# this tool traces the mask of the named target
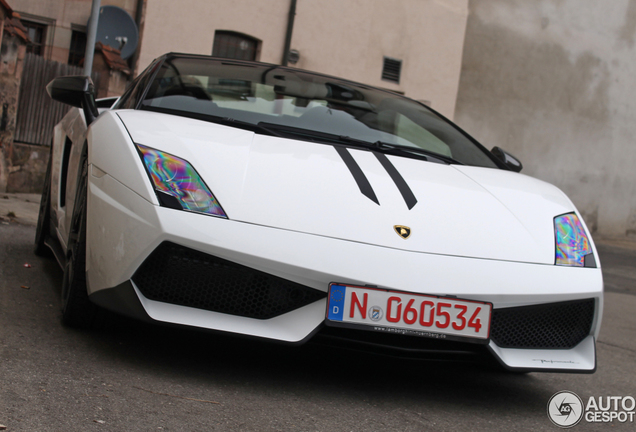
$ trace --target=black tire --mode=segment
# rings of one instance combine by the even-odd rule
[[[34,253],[39,256],[52,256],[51,250],[46,246],[45,242],[50,233],[50,218],[51,196],[51,181],[52,159],[52,151],[49,156],[49,160],[46,172],[42,194],[40,204],[34,247]]]
[[[91,328],[96,326],[100,312],[99,308],[91,302],[88,296],[86,282],[86,228],[87,206],[87,155],[85,149],[82,154],[74,208],[69,237],[69,245],[66,263],[64,270],[64,276],[61,295],[62,305],[62,323],[69,326],[79,328]]]

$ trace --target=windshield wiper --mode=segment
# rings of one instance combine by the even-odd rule
[[[463,163],[448,156],[443,155],[418,147],[412,147],[388,143],[379,140],[372,143],[347,136],[337,136],[341,141],[366,147],[378,151],[389,154],[399,155],[412,157],[414,154],[424,156],[425,160],[445,164],[458,164],[463,165]]]
[[[235,127],[255,132],[259,132],[267,135],[281,137],[281,134],[265,126],[244,121],[231,118],[195,112],[178,110],[164,107],[157,107],[149,105],[142,105],[141,109],[195,119],[223,125]]]
[[[276,131],[280,134],[287,136],[300,137],[303,139],[314,142],[326,142],[335,143],[342,142],[339,136],[334,134],[297,127],[265,122],[260,122],[256,124],[261,127]]]
[[[412,157],[423,157],[424,160],[445,164],[458,164],[463,165],[463,163],[451,157],[417,147],[410,147],[388,143],[381,141],[371,142],[344,135],[339,135],[318,131],[273,123],[259,122],[257,125],[280,133],[302,138],[314,142],[322,142],[339,143],[388,154]]]
[[[380,141],[377,141],[372,144],[374,148],[387,151],[398,152],[401,154],[411,154],[415,153],[419,155],[423,155],[427,157],[429,161],[453,164],[464,165],[463,163],[451,157],[418,147],[414,147],[392,144]]]
[[[272,136],[281,137],[281,134],[271,129],[260,124],[256,124],[240,120],[238,120],[228,117],[212,116],[219,120],[213,120],[216,122],[230,126],[233,126],[249,130],[256,132],[263,132],[268,135]]]

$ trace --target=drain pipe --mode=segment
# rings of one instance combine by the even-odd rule
[[[137,26],[139,37],[138,44],[136,49],[130,60],[129,65],[131,69],[132,74],[130,78],[131,79],[136,76],[136,72],[138,68],[139,54],[141,45],[142,31],[141,27],[142,23],[143,16],[144,0],[137,0],[135,15],[135,22]]]
[[[101,4],[101,0],[92,0],[92,5],[91,14],[87,30],[87,38],[84,62],[84,76],[91,76],[96,40],[97,26],[99,17],[99,13]]]
[[[297,0],[291,0],[289,12],[288,22],[286,34],[284,50],[282,62],[283,67],[288,65],[288,60],[293,30],[294,20],[296,12],[296,6]]]

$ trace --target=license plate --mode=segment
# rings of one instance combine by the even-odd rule
[[[332,283],[329,288],[326,322],[328,325],[359,328],[381,332],[444,339],[470,341],[480,343],[487,343],[489,339],[492,304],[488,303],[462,299],[401,292],[383,289]]]

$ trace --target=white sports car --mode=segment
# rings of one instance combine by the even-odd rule
[[[275,65],[183,54],[167,54],[157,59],[134,80],[121,98],[95,101],[89,77],[60,77],[46,87],[53,99],[75,106],[56,127],[36,237],[36,253],[52,251],[64,269],[62,322],[89,327],[102,308],[144,320],[189,326],[299,344],[317,336],[349,346],[421,355],[490,355],[512,371],[595,372],[595,339],[599,333],[603,304],[603,284],[600,266],[590,234],[572,202],[558,188],[522,174],[520,161],[497,147],[489,151],[436,111],[398,94],[330,76]]]

